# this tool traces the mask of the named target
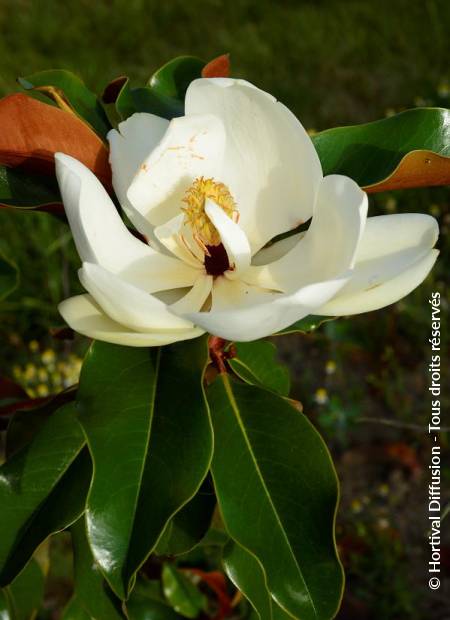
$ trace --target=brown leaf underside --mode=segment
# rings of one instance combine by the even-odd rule
[[[0,125],[2,129],[0,136],[0,164],[13,167],[20,167],[31,172],[49,174],[54,174],[54,153],[61,152],[73,156],[92,170],[108,189],[111,187],[111,171],[108,161],[108,149],[100,137],[75,115],[44,103],[20,93],[7,96],[0,101]]]
[[[416,150],[405,155],[391,175],[379,182],[362,188],[368,193],[432,186],[440,186],[450,184],[450,157],[439,155],[431,151],[421,150]]]

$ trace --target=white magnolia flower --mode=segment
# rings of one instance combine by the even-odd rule
[[[67,215],[83,265],[78,275],[88,293],[64,301],[60,306],[61,315],[74,330],[97,339],[133,346],[158,345],[195,337],[206,331],[227,339],[245,341],[261,338],[284,328],[311,313],[321,315],[348,315],[377,309],[399,300],[422,282],[436,260],[437,223],[430,215],[398,214],[367,218],[367,196],[351,179],[334,174],[324,178],[315,148],[301,124],[283,104],[245,81],[229,79],[198,79],[188,87],[185,104],[186,116],[169,121],[150,114],[135,114],[109,134],[114,189],[124,210],[148,243],[131,235],[99,181],[79,162],[61,153],[56,156],[57,175]],[[308,230],[267,246],[274,237],[313,218]]]

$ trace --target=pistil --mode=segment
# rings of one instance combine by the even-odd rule
[[[204,265],[208,275],[216,276],[220,276],[226,271],[230,269],[229,259],[226,251],[222,243],[215,246],[207,246],[207,252],[205,255]]]
[[[239,215],[235,202],[226,185],[218,182],[211,178],[200,177],[195,179],[187,191],[183,199],[187,206],[182,208],[185,214],[185,223],[191,227],[194,239],[204,254],[204,263],[206,272],[213,276],[219,276],[231,268],[226,251],[221,241],[220,235],[207,215],[205,209],[206,200],[210,200],[220,207],[231,218],[237,223]]]

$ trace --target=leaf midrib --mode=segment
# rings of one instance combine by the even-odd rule
[[[247,434],[240,415],[238,405],[234,396],[228,375],[224,374],[221,377],[224,385],[225,391],[229,399],[231,406],[244,439],[255,467],[258,477],[265,492],[269,503],[271,507],[293,559],[299,575],[304,585],[308,597],[315,615],[317,616],[317,611],[312,597],[302,572],[292,548],[290,541],[283,527],[277,510],[274,504],[269,491],[263,477],[260,469],[250,441]]]

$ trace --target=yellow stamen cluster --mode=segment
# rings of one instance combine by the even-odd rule
[[[182,208],[185,213],[185,222],[191,226],[194,238],[203,250],[206,250],[206,246],[218,246],[221,242],[220,235],[208,217],[205,212],[205,201],[209,199],[222,208],[227,215],[235,221],[237,221],[238,215],[235,202],[227,187],[222,183],[217,182],[211,178],[200,177],[195,179],[193,183],[187,191],[183,200],[187,206]]]

